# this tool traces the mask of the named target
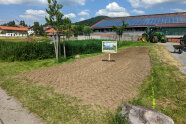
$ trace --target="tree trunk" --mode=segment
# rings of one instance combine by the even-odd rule
[[[61,56],[61,50],[60,39],[60,35],[59,33],[57,37],[59,38],[57,38],[58,42],[58,54],[60,58]]]
[[[59,42],[58,42],[58,38],[57,37],[55,42],[56,42],[56,60],[57,60],[57,62],[59,62]],[[58,37],[58,36],[57,36]]]
[[[55,52],[56,58],[57,61],[57,48],[55,36],[53,34],[53,40]]]
[[[121,33],[120,38],[119,46],[121,46],[121,43],[122,35]]]
[[[63,36],[63,45],[64,55],[64,59],[66,59],[66,50],[65,45],[64,34]]]

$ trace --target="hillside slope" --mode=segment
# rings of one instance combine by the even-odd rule
[[[98,16],[93,18],[92,18],[82,21],[75,23],[76,24],[80,24],[84,25],[91,26],[95,24],[103,19],[109,18],[111,17],[105,16]]]

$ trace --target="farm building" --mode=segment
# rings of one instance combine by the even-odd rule
[[[29,32],[28,28],[22,27],[14,27],[4,26],[0,26],[0,36],[27,36],[28,30]]]
[[[142,35],[147,27],[157,27],[161,28],[161,31],[164,32],[169,40],[170,41],[179,41],[179,38],[186,34],[186,12],[181,12],[183,13],[172,13],[164,14],[146,15],[138,16],[120,17],[114,18],[104,19],[92,26],[90,27],[92,28],[94,32],[92,35],[93,36],[102,36],[106,37],[106,36],[110,37],[111,36],[115,36],[116,34],[117,33],[113,32],[112,26],[122,26],[123,23],[121,22],[125,21],[128,25],[126,29],[128,30],[124,33],[124,34],[140,36]]]

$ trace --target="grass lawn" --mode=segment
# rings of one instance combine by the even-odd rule
[[[35,113],[41,117],[45,122],[53,124],[67,123],[98,124],[108,123],[114,124],[123,123],[124,121],[119,117],[117,113],[113,113],[107,109],[100,106],[85,105],[81,105],[81,100],[67,95],[55,93],[53,89],[49,87],[37,86],[32,83],[28,79],[23,82],[19,80],[13,79],[14,75],[36,69],[43,68],[51,66],[55,66],[61,64],[56,62],[55,59],[47,59],[49,60],[44,60],[24,62],[8,62],[0,61],[0,87],[7,90],[8,94],[15,97],[22,103],[24,107],[28,108],[30,111]],[[135,99],[130,101],[131,104],[138,105],[142,105],[148,107],[152,107],[152,86],[155,90],[156,109],[172,117],[176,123],[181,124],[186,121],[184,120],[185,114],[185,95],[184,88],[186,81],[186,79],[183,74],[179,71],[177,67],[179,63],[174,64],[176,61],[167,56],[166,50],[162,47],[157,45],[153,45],[148,43],[130,42],[123,42],[124,46],[119,49],[123,49],[127,47],[144,46],[150,46],[150,54],[152,61],[153,66],[152,69],[152,74],[148,77],[146,79],[143,84],[139,89],[140,95]],[[97,55],[102,53],[97,53],[95,54],[81,55],[81,58]],[[74,61],[73,56],[64,62],[69,62]],[[62,58],[61,61],[65,61]]]

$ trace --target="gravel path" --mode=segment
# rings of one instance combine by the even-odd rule
[[[182,54],[176,53],[174,53],[174,50],[173,45],[179,45],[179,43],[158,43],[162,45],[163,45],[171,52],[174,57],[180,61],[183,66],[181,67],[180,68],[181,71],[186,74],[186,48],[184,48],[184,52]]]
[[[7,95],[6,91],[5,91],[0,88],[0,124],[44,124],[44,122],[43,122],[34,115],[32,114],[21,106],[21,104],[17,102],[17,100],[12,97]]]

